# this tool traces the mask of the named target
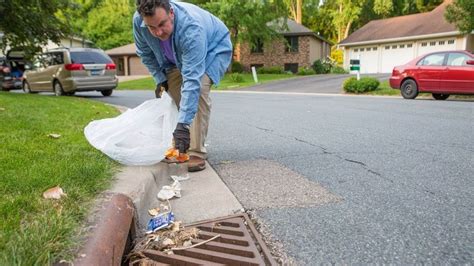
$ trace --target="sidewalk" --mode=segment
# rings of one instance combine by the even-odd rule
[[[141,79],[149,77],[152,77],[149,75],[132,75],[128,76],[117,76],[118,80],[119,78],[119,83],[126,81]]]

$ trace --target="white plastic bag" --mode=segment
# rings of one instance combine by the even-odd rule
[[[178,113],[176,105],[167,93],[163,93],[162,98],[149,100],[134,109],[130,109],[115,118],[104,119],[90,122],[84,129],[84,133],[90,144],[107,155],[111,158],[125,165],[149,165],[154,164],[162,160],[166,151],[172,144],[172,133],[175,128],[177,123]]]

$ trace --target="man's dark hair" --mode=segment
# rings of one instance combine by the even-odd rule
[[[170,10],[170,4],[169,0],[137,0],[136,4],[138,13],[142,16],[154,16],[155,14],[155,10],[158,8],[163,8],[166,12],[168,14]]]

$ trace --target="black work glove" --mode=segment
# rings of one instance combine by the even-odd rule
[[[179,150],[180,153],[186,153],[190,146],[190,132],[189,130],[190,126],[182,123],[178,123],[173,135],[175,143],[175,148]]]
[[[168,91],[168,85],[167,81],[165,81],[161,83],[156,85],[155,92],[156,99],[157,98],[161,98],[161,96],[163,92],[164,91]]]

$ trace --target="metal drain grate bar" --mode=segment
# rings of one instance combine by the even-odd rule
[[[164,252],[152,250],[147,250],[143,252],[145,256],[158,263],[163,263],[177,265],[219,265],[223,264],[240,265],[276,265],[276,263],[246,214],[241,214],[233,216],[200,222],[186,226],[201,229],[197,239],[193,240],[193,244],[207,240],[219,234],[221,237],[196,247],[182,250],[176,250],[172,252],[175,254],[165,254]],[[150,265],[154,265],[149,261]]]

